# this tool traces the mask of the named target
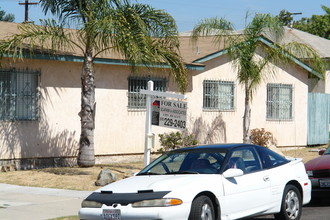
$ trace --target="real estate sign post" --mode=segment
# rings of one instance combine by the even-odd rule
[[[154,136],[151,129],[152,121],[160,126],[173,128],[180,129],[185,129],[186,125],[186,113],[187,103],[185,102],[176,101],[161,99],[152,100],[152,96],[161,97],[173,98],[180,99],[185,99],[188,97],[181,94],[169,93],[157,91],[153,91],[154,83],[150,80],[148,83],[148,90],[140,90],[140,93],[146,95],[146,109],[147,107],[146,115],[145,138],[144,164],[146,167],[150,162],[150,151],[153,146]],[[159,100],[159,106],[157,106],[158,102]],[[154,115],[152,114],[154,110]],[[152,105],[155,104],[155,106]]]

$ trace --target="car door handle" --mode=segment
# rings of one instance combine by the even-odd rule
[[[265,182],[269,181],[270,179],[270,177],[268,176],[264,176],[263,179]]]

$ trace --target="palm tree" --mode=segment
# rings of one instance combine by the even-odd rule
[[[37,48],[50,53],[57,53],[62,50],[66,51],[79,49],[84,57],[81,76],[81,110],[79,114],[81,121],[81,132],[79,144],[78,165],[82,167],[95,166],[94,145],[95,99],[94,70],[94,59],[102,53],[120,53],[133,68],[145,65],[149,70],[155,64],[170,67],[181,92],[185,91],[187,85],[186,76],[186,70],[178,51],[179,42],[177,36],[177,28],[174,19],[164,11],[155,9],[145,4],[132,3],[128,0],[39,0],[45,14],[50,12],[58,17],[58,23],[54,20],[41,20],[42,25],[38,26],[33,24],[23,24],[19,26],[20,33],[12,36],[1,44],[2,54],[11,52],[14,57],[22,57],[24,50],[22,50],[27,44],[30,52]],[[64,29],[73,24],[78,28],[74,30]]]
[[[194,27],[192,35],[193,42],[196,42],[200,36],[213,36],[216,44],[226,45],[226,51],[233,62],[238,71],[238,82],[244,86],[245,94],[245,107],[243,119],[243,143],[250,143],[250,122],[251,114],[250,103],[253,97],[253,92],[258,86],[263,78],[263,71],[265,68],[273,74],[275,74],[275,69],[270,68],[270,63],[277,64],[290,62],[297,57],[300,58],[308,58],[312,60],[311,65],[314,71],[323,75],[325,71],[325,66],[322,60],[314,50],[306,45],[296,42],[292,42],[280,45],[275,43],[270,46],[266,46],[262,45],[260,39],[262,35],[272,39],[275,42],[280,42],[283,37],[284,29],[279,19],[268,14],[256,14],[250,23],[248,23],[242,33],[235,32],[232,24],[223,18],[219,19],[218,18],[204,19]],[[256,55],[262,47],[263,59],[258,59]]]
[[[11,22],[13,22],[15,19],[15,15],[11,13],[7,14],[9,13],[6,14],[6,11],[2,10],[1,11],[1,6],[0,8],[0,21]]]

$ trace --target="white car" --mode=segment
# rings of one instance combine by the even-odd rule
[[[254,145],[242,144],[225,144],[223,145],[207,145],[178,149],[164,154],[134,176],[108,185],[94,192],[83,201],[79,214],[80,219],[125,220],[142,220],[152,219],[175,220],[211,220],[220,219],[225,220],[269,214],[275,214],[275,219],[297,220],[301,217],[303,205],[309,203],[311,196],[311,185],[301,159],[287,159],[266,148]]]

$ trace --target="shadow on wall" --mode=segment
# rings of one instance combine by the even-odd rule
[[[76,165],[76,158],[78,154],[79,142],[78,144],[76,131],[70,131],[65,128],[57,129],[49,125],[47,118],[47,114],[42,110],[40,112],[40,119],[35,121],[10,121],[0,122],[0,168],[5,169],[2,167],[8,167],[11,169],[28,169],[52,167],[63,166],[72,166]],[[44,101],[41,97],[41,107]]]
[[[71,132],[64,130],[59,133],[55,134],[44,121],[22,121],[20,122],[4,122],[0,124],[0,135],[2,138],[0,142],[1,147],[0,156],[0,165],[8,165],[13,166],[17,169],[29,169],[50,167],[63,166],[72,166],[76,164],[76,159],[78,147],[78,143],[75,139],[75,132]]]
[[[205,144],[226,143],[227,143],[226,128],[226,124],[222,117],[221,113],[220,113],[212,119],[212,123],[208,123],[204,120],[202,116],[199,117],[195,119],[193,118],[190,119],[190,124],[192,124],[192,126],[191,133],[195,135],[195,137],[199,142],[200,143]]]

